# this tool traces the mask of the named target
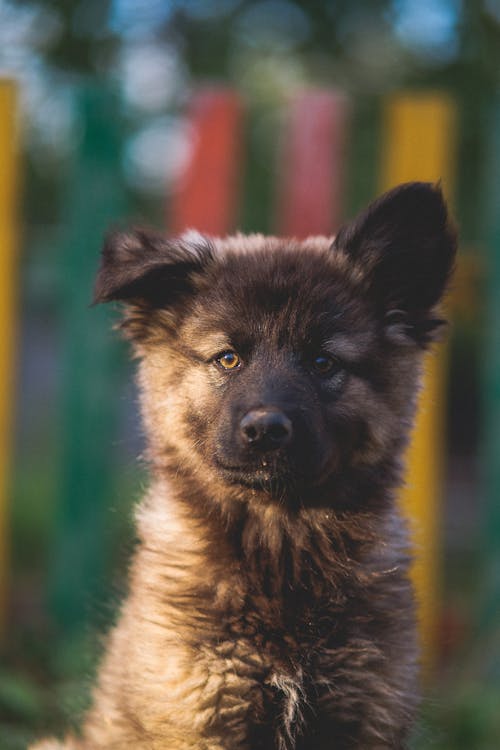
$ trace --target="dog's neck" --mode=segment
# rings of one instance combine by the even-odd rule
[[[363,560],[370,557],[394,502],[394,487],[399,481],[399,467],[392,459],[388,464],[332,480],[329,485],[316,491],[317,505],[294,502],[288,505],[286,495],[277,499],[251,490],[238,488],[230,495],[225,486],[224,503],[218,501],[212,484],[210,496],[202,482],[191,475],[168,471],[166,479],[162,470],[153,472],[153,490],[147,503],[148,530],[143,528],[139,511],[139,533],[149,546],[155,538],[164,554],[175,555],[176,545],[181,551],[191,544],[192,554],[185,557],[217,577],[235,569],[252,578],[255,588],[268,597],[275,597],[291,592],[308,591],[315,597],[327,579],[329,589],[335,580],[339,585],[346,576],[353,580],[358,574],[362,576]],[[156,523],[151,524],[151,501],[155,504]]]

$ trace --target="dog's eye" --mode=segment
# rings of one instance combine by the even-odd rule
[[[224,370],[233,370],[239,367],[241,363],[240,357],[236,352],[232,351],[227,351],[215,358],[216,363]]]
[[[330,355],[322,353],[313,358],[311,363],[314,371],[316,373],[323,376],[327,376],[333,374],[339,367],[339,361]]]

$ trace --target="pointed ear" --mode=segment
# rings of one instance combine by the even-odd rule
[[[189,288],[191,274],[195,271],[201,269],[212,256],[213,248],[209,240],[195,232],[190,232],[176,239],[168,239],[159,234],[144,229],[134,229],[127,232],[114,232],[108,235],[104,245],[94,291],[94,304],[116,300],[153,307],[157,307],[168,304]]]
[[[381,196],[352,222],[340,229],[333,246],[350,257],[366,278],[370,294],[384,322],[386,333],[393,340],[402,343],[412,339],[423,345],[432,339],[435,331],[443,322],[436,317],[435,306],[440,302],[453,269],[456,252],[456,233],[449,220],[446,206],[440,186],[429,183],[414,182],[401,185]]]

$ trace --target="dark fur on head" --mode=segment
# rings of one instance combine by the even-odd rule
[[[417,701],[415,623],[405,531],[395,503],[402,455],[414,414],[423,353],[441,323],[438,307],[452,269],[456,243],[439,186],[412,182],[385,194],[332,240],[314,237],[303,242],[258,236],[209,239],[192,233],[172,240],[141,230],[111,235],[106,243],[96,286],[96,302],[115,300],[126,303],[123,327],[140,359],[139,382],[153,483],[137,514],[140,543],[132,567],[130,593],[110,643],[80,747],[95,750],[126,747],[165,750],[369,750],[405,747]]]

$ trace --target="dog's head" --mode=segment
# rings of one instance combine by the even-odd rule
[[[382,196],[354,221],[341,229],[334,241],[317,237],[302,242],[254,235],[212,240],[191,232],[175,240],[141,230],[111,234],[104,248],[95,293],[96,302],[119,300],[127,305],[123,326],[141,360],[140,381],[143,409],[153,460],[196,475],[202,483],[215,482],[224,487],[249,488],[270,498],[291,493],[312,498],[343,472],[359,467],[373,467],[400,452],[413,416],[421,356],[442,323],[436,311],[452,269],[456,244],[440,188],[426,183],[407,183]]]

